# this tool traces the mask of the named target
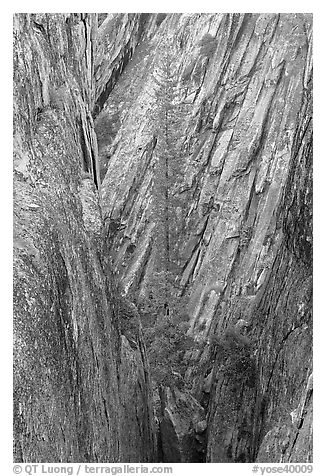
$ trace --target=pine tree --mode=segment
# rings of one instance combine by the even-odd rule
[[[155,162],[152,189],[152,218],[155,223],[154,232],[155,264],[153,274],[145,292],[146,298],[140,305],[142,311],[145,337],[153,378],[157,385],[178,385],[183,384],[183,376],[185,372],[184,353],[194,345],[192,338],[187,335],[189,317],[185,314],[186,304],[186,298],[180,296],[175,269],[176,228],[177,222],[176,209],[180,204],[178,198],[178,187],[181,183],[183,174],[184,162],[182,151],[183,124],[184,108],[179,99],[177,65],[175,48],[171,40],[166,40],[161,44],[160,55],[161,59],[154,74],[156,108],[153,114],[153,121],[156,125],[155,133],[157,140],[155,151]]]
[[[181,182],[183,163],[181,149],[183,107],[178,99],[178,91],[176,55],[172,40],[165,40],[161,46],[161,60],[153,78],[156,86],[155,96],[156,102],[156,108],[154,119],[157,125],[156,134],[157,139],[156,154],[156,161],[153,180],[153,218],[155,222],[154,239],[156,251],[156,271],[165,273],[169,275],[173,273],[175,257],[173,251],[175,247],[176,209],[178,202],[176,195],[177,189]],[[167,281],[163,285],[163,291],[166,301],[166,312],[169,313],[169,302],[171,298],[168,292],[169,288]]]

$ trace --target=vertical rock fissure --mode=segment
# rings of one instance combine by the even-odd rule
[[[312,461],[311,262],[312,245],[311,222],[312,139],[311,104],[311,18],[309,14],[120,14],[98,18],[96,14],[19,14],[15,16],[14,157],[15,186],[15,365],[14,400],[16,461],[169,462],[289,462]]]

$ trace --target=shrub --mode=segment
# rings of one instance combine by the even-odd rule
[[[208,58],[212,57],[216,49],[218,44],[218,40],[211,35],[209,34],[205,34],[203,38],[201,39],[199,43],[200,49],[200,55],[203,56],[208,57]]]
[[[251,345],[249,339],[238,332],[234,329],[227,329],[223,336],[219,336],[215,334],[211,336],[210,340],[211,350],[211,354],[215,359],[219,366],[221,372],[235,381],[244,382],[251,388],[255,385],[256,377],[256,368],[255,363],[251,355]]]
[[[195,346],[193,338],[187,335],[189,317],[185,312],[185,298],[177,296],[176,288],[173,282],[172,276],[167,273],[162,272],[158,272],[153,275],[151,283],[147,286],[145,299],[144,297],[140,304],[144,334],[152,376],[157,386],[164,385],[183,387],[183,379],[187,366],[184,360],[185,353]],[[162,292],[165,287],[170,297],[167,311],[164,292]]]
[[[252,237],[253,233],[253,227],[250,225],[244,225],[240,232],[240,236],[239,245],[240,249],[242,249],[247,248]]]

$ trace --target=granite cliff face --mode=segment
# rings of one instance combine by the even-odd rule
[[[151,210],[153,173],[157,150],[155,75],[162,58],[162,44],[171,38],[177,63],[175,72],[182,123],[179,135],[184,177],[176,192],[178,221],[173,224],[175,262],[179,288],[188,298],[189,331],[199,346],[188,352],[187,391],[165,388],[160,425],[160,458],[164,461],[193,462],[312,461],[312,267],[312,144],[311,101],[312,79],[312,20],[310,14],[89,14],[51,15],[16,15],[14,21],[14,63],[15,315],[15,459],[19,461],[157,461],[150,377],[137,309],[128,298],[138,301],[153,273],[155,229]]]
[[[287,461],[311,460],[310,411],[303,410],[302,405],[309,405],[311,390],[311,257],[307,251],[311,248],[311,151],[309,131],[311,112],[311,16],[304,14],[229,14],[168,15],[154,35],[143,39],[96,121],[96,127],[100,134],[107,128],[112,134],[99,142],[100,162],[107,171],[102,183],[103,212],[107,221],[115,226],[110,243],[111,256],[126,291],[136,295],[149,280],[153,267],[153,226],[150,213],[151,185],[155,155],[155,126],[151,112],[155,107],[153,76],[160,60],[162,38],[173,35],[178,63],[179,99],[185,108],[182,146],[185,159],[183,186],[179,189],[181,212],[175,235],[181,238],[175,242],[180,286],[190,294],[189,307],[192,334],[202,345],[202,350],[196,352],[201,375],[193,367],[189,368],[189,381],[194,380],[192,393],[207,410],[207,461]],[[249,350],[235,347],[230,358],[211,342],[217,339],[221,343],[239,319],[248,321]],[[296,411],[305,416],[297,420],[290,417]]]
[[[137,310],[119,292],[108,264],[103,237],[103,223],[98,190],[97,140],[95,135],[92,113],[97,98],[94,71],[94,56],[97,34],[97,15],[15,15],[14,20],[14,220],[14,329],[15,333],[14,380],[14,459],[21,462],[155,461],[155,441],[151,391],[146,357]]]

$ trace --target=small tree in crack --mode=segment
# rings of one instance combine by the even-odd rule
[[[155,94],[156,110],[154,114],[154,119],[157,126],[156,130],[157,144],[155,151],[156,158],[153,177],[152,208],[152,216],[155,224],[154,235],[154,242],[156,261],[156,271],[167,275],[175,272],[176,258],[177,223],[182,213],[182,204],[178,196],[178,189],[182,181],[184,165],[182,150],[182,126],[183,107],[178,100],[177,68],[174,49],[171,40],[166,40],[161,46],[162,55],[153,79],[156,86]],[[167,315],[169,311],[169,286],[166,278],[162,284],[162,291],[165,297],[165,306]]]
[[[154,74],[156,108],[152,118],[156,125],[155,132],[157,140],[155,151],[155,161],[152,186],[152,219],[155,224],[153,236],[154,256],[154,271],[146,291],[146,298],[142,304],[143,312],[146,317],[144,321],[146,342],[154,380],[159,385],[181,384],[184,372],[183,363],[184,352],[193,345],[193,339],[187,336],[188,324],[188,316],[184,314],[185,304],[177,284],[176,261],[177,222],[180,218],[182,204],[178,197],[178,189],[182,180],[184,164],[182,152],[182,126],[183,108],[178,99],[177,69],[174,46],[170,40],[165,40],[161,46],[161,59]]]

